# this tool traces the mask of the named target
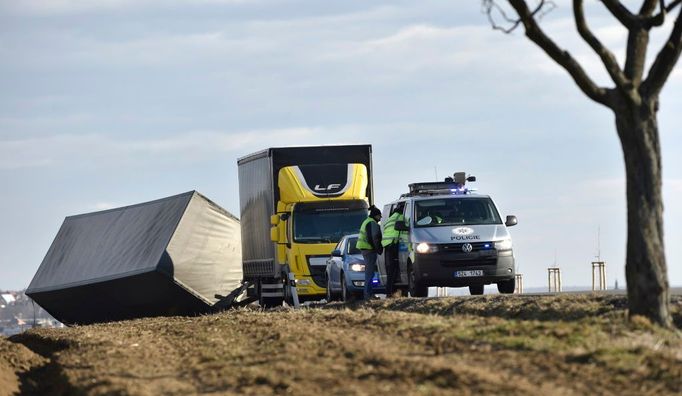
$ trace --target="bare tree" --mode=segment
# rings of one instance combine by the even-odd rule
[[[660,93],[682,52],[682,11],[678,13],[671,32],[649,68],[645,70],[645,60],[649,43],[649,33],[654,28],[663,26],[668,14],[681,4],[682,0],[674,0],[666,5],[666,0],[643,0],[639,11],[634,13],[618,0],[600,0],[603,4],[628,31],[626,58],[622,68],[614,55],[591,31],[584,15],[583,0],[573,0],[573,14],[578,33],[601,60],[614,85],[610,87],[598,86],[569,52],[559,47],[539,26],[539,19],[555,5],[549,0],[541,0],[529,7],[525,0],[506,0],[511,8],[502,7],[499,0],[482,0],[484,9],[494,28],[508,33],[522,25],[526,36],[569,73],[582,92],[594,101],[611,109],[615,116],[616,129],[620,140],[625,159],[628,223],[626,258],[626,274],[630,315],[642,315],[665,327],[673,326],[669,310],[669,291],[664,248],[661,155],[657,116]]]

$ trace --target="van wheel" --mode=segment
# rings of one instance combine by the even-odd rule
[[[426,297],[428,293],[428,287],[416,281],[416,277],[415,272],[411,264],[408,267],[408,290],[411,297]]]
[[[484,293],[484,285],[470,285],[469,288],[470,294],[473,295],[483,295]]]
[[[516,284],[515,283],[515,279],[508,279],[510,280],[502,281],[498,282],[497,285],[498,291],[503,294],[512,294],[514,293]]]
[[[348,290],[345,278],[345,276],[342,272],[341,277],[342,298],[343,302],[350,303],[355,301],[356,300],[356,296],[352,291]]]

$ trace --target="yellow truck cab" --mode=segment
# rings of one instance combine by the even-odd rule
[[[357,232],[362,221],[366,218],[372,195],[371,162],[371,145],[352,145],[348,146],[331,146],[272,148],[256,153],[238,160],[239,174],[243,262],[244,280],[254,283],[253,293],[257,295],[262,306],[280,305],[283,300],[291,298],[287,286],[287,273],[293,273],[298,297],[301,301],[321,299],[326,296],[326,261],[334,247],[343,236]]]

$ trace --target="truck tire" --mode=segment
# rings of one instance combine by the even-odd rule
[[[416,281],[416,276],[413,268],[410,263],[408,266],[408,290],[411,297],[426,297],[428,294],[428,286],[422,284]]]
[[[282,306],[282,304],[284,300],[282,297],[261,297],[259,300],[259,305],[264,308],[273,308]]]
[[[512,294],[514,293],[516,284],[515,283],[515,279],[508,279],[510,280],[502,281],[498,282],[497,285],[498,291],[502,294]]]
[[[471,295],[483,295],[484,293],[484,285],[480,284],[482,285],[469,285],[469,290]]]
[[[259,305],[263,308],[272,308],[282,306],[282,305],[284,301],[284,297],[266,297],[262,296],[261,289],[262,291],[261,284],[259,284],[258,293],[259,300]]]

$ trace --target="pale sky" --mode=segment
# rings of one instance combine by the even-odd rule
[[[66,216],[152,200],[196,189],[239,217],[236,158],[265,147],[310,144],[372,143],[374,154],[376,204],[382,205],[406,191],[408,183],[440,178],[459,170],[478,176],[477,188],[495,199],[503,214],[517,214],[520,225],[511,228],[519,271],[524,274],[526,287],[546,286],[548,265],[561,266],[565,285],[591,285],[590,264],[597,252],[597,228],[601,230],[601,258],[606,261],[609,288],[617,278],[623,286],[626,233],[624,166],[611,112],[585,98],[566,74],[518,31],[508,36],[491,29],[478,1],[148,0],[0,0],[0,234],[0,289],[26,288]],[[663,155],[666,251],[671,285],[682,285],[682,199],[682,116],[682,66],[678,65],[662,93],[659,121]],[[611,86],[597,58],[574,31],[570,2],[563,0],[541,23],[560,45],[572,51],[599,83]],[[588,23],[622,62],[626,35],[596,0],[587,2]],[[652,47],[657,51],[672,25],[671,17],[662,32],[653,36]]]

